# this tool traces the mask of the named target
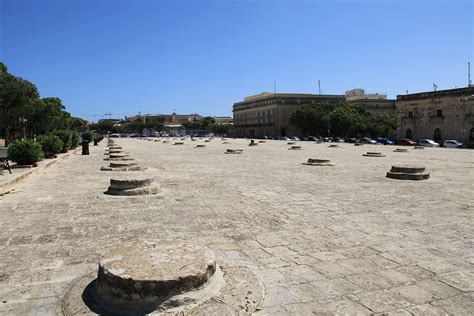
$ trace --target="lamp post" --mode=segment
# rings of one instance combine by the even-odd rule
[[[26,139],[26,125],[27,119],[23,117],[20,117],[19,120],[22,125],[23,133],[23,139]]]

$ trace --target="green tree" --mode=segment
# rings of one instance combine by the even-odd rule
[[[334,105],[327,103],[323,103],[319,104],[304,105],[299,107],[291,114],[289,119],[291,124],[301,129],[305,135],[313,134],[314,135],[320,135],[324,133],[327,129],[329,117],[328,118],[329,113],[334,109]]]
[[[230,125],[226,124],[215,124],[212,128],[213,133],[220,134],[228,134],[230,129]]]
[[[330,136],[352,137],[360,135],[376,137],[374,136],[394,137],[396,133],[396,118],[389,116],[376,116],[372,115],[363,108],[349,104],[344,101],[339,103],[327,103],[304,105],[297,108],[290,116],[290,123],[295,126],[301,129],[304,134],[327,135],[327,131],[330,130]]]
[[[76,117],[69,117],[66,121],[67,128],[71,130],[74,130],[80,132],[84,131],[86,129],[86,125],[87,123],[84,119]]]
[[[4,130],[7,145],[11,140],[12,134],[15,130],[21,134],[21,129],[26,130],[26,124],[29,120],[33,105],[37,104],[39,100],[39,94],[35,85],[30,82],[19,77],[14,76],[9,73],[7,67],[2,63],[0,63],[0,127]]]
[[[164,130],[164,124],[160,122],[147,122],[144,124],[144,128],[148,128],[146,129],[151,130],[157,132]]]
[[[205,117],[200,121],[199,122],[201,126],[201,129],[211,131],[213,126],[215,123],[215,119],[213,117],[207,116],[209,117]]]
[[[364,118],[356,107],[348,105],[339,105],[329,114],[330,126],[330,130],[332,135],[342,136],[346,137],[351,136],[356,136],[357,134],[365,131],[366,127],[364,123]]]
[[[196,130],[201,130],[203,129],[201,124],[198,122],[183,122],[182,125],[185,129],[189,131]]]

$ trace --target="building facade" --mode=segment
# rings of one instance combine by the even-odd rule
[[[242,137],[260,137],[267,136],[271,137],[292,136],[300,135],[300,131],[289,123],[290,114],[298,107],[302,105],[312,104],[316,104],[324,102],[341,102],[345,101],[345,95],[321,95],[309,94],[269,93],[265,92],[257,95],[246,97],[244,101],[238,102],[233,105],[234,130],[235,136]]]
[[[417,140],[425,138],[432,139],[440,143],[447,139],[453,139],[458,140],[466,144],[474,145],[474,87],[463,88],[417,93],[397,96],[396,104],[397,118],[398,122],[397,133],[398,138],[405,137]]]
[[[130,122],[141,121],[144,123],[162,123],[165,125],[180,125],[185,122],[196,122],[202,120],[202,116],[198,114],[186,114],[182,115],[174,113],[170,114],[149,114],[139,115],[128,117],[126,117],[125,121]]]
[[[218,124],[233,124],[233,118],[229,116],[222,116],[220,117],[214,116],[215,122]]]
[[[377,116],[386,115],[396,117],[396,100],[391,99],[387,99],[386,94],[372,93],[365,93],[365,89],[353,89],[345,92],[346,100],[349,103],[365,109],[370,113]]]

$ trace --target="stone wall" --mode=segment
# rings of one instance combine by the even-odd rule
[[[397,133],[397,137],[407,137],[417,140],[425,138],[433,139],[438,142],[442,143],[445,139],[455,139],[467,144],[474,144],[474,88],[467,88],[437,91],[406,95],[397,96],[396,107],[398,124]]]
[[[301,131],[289,123],[290,114],[300,106],[306,104],[316,104],[322,102],[341,102],[345,101],[345,97],[341,95],[323,95],[301,94],[270,94],[266,93],[248,98],[241,102],[235,103],[233,107],[235,135],[240,137],[287,136],[302,136]]]

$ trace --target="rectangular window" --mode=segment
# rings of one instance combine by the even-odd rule
[[[441,109],[438,109],[437,112],[437,117],[442,117],[443,115],[443,114]]]
[[[408,116],[409,118],[413,118],[413,111],[409,111],[408,114]]]

